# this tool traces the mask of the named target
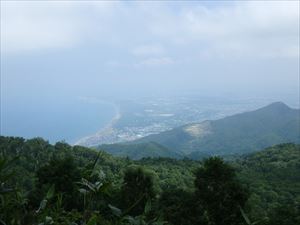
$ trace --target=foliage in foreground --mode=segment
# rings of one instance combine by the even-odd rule
[[[229,164],[217,157],[210,158],[202,162],[187,160],[162,159],[144,159],[137,161],[112,157],[108,154],[77,146],[72,147],[62,142],[52,145],[40,138],[28,140],[17,138],[0,137],[0,223],[9,225],[24,224],[93,225],[98,224],[148,224],[199,225],[252,224],[272,225],[283,224],[288,225],[299,224],[299,199],[300,150],[299,145],[289,144],[279,145],[263,151],[235,160]]]

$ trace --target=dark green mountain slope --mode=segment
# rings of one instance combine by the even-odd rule
[[[239,114],[213,121],[206,121],[199,123],[190,124],[157,134],[145,137],[130,143],[140,143],[155,142],[166,147],[175,152],[184,154],[194,158],[207,154],[212,155],[242,154],[258,150],[275,144],[291,142],[300,143],[300,113],[299,109],[292,109],[280,101],[254,111]]]
[[[271,212],[271,208],[275,209],[279,205],[285,206],[288,211],[288,205],[299,204],[300,198],[300,145],[290,144],[281,144],[270,147],[262,151],[256,152],[239,158],[231,163],[240,171],[239,176],[243,183],[248,183],[250,190],[252,193],[248,203],[253,206],[253,217],[262,218]]]
[[[148,157],[156,158],[157,157],[181,158],[183,156],[178,153],[174,152],[163,146],[154,142],[148,142],[146,143],[140,143],[127,145],[125,144],[103,145],[100,148],[105,151],[113,155],[123,157],[129,157],[132,159],[136,160]]]

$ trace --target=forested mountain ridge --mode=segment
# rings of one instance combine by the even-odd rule
[[[55,224],[65,225],[72,222],[79,224],[93,218],[98,222],[93,224],[143,224],[136,221],[147,221],[158,217],[167,224],[181,225],[186,224],[211,224],[207,220],[220,221],[214,213],[223,212],[222,217],[232,221],[226,224],[245,224],[240,212],[220,208],[215,211],[205,206],[206,197],[197,192],[199,188],[203,191],[210,191],[200,185],[197,180],[200,176],[204,183],[207,175],[212,177],[208,179],[216,179],[217,188],[228,190],[229,195],[236,187],[231,182],[225,185],[232,173],[231,166],[236,172],[238,178],[231,181],[240,182],[243,187],[248,187],[246,192],[240,192],[242,199],[248,199],[243,208],[247,216],[258,224],[265,225],[299,224],[300,180],[300,145],[292,144],[280,144],[255,153],[239,157],[229,162],[230,168],[218,158],[211,158],[205,161],[181,160],[166,158],[150,158],[134,161],[124,158],[114,157],[106,153],[78,146],[73,147],[63,142],[52,145],[40,138],[25,140],[21,138],[0,137],[0,174],[1,184],[0,219],[7,221],[11,219],[17,219],[23,223],[13,220],[9,224],[43,224],[49,224],[53,220]],[[120,216],[118,208],[126,211],[126,207],[137,200],[139,188],[142,188],[143,194],[147,190],[152,203],[150,214],[129,218]],[[122,192],[126,192],[124,179],[129,179],[135,176],[132,189],[128,190],[132,195],[131,199],[122,199]],[[139,182],[153,183],[153,188],[138,186]],[[83,198],[86,192],[86,201],[92,204],[83,206]],[[208,218],[202,214],[206,211],[212,213]],[[49,192],[50,184],[55,184],[55,189]],[[147,224],[163,224],[156,220]],[[132,212],[125,212],[132,216],[139,215]],[[138,207],[136,213],[142,213],[142,209]],[[98,188],[99,192],[93,192],[90,190]],[[13,171],[12,176],[8,176],[9,171]],[[14,191],[11,187],[16,187],[16,196]],[[222,174],[227,169],[228,173]],[[199,203],[196,199],[202,199]],[[222,224],[216,221],[216,225]]]
[[[250,191],[252,194],[248,202],[252,207],[254,213],[255,211],[255,217],[263,218],[265,215],[265,209],[271,213],[271,209],[276,207],[276,205],[282,205],[286,206],[286,210],[276,212],[280,214],[285,213],[288,215],[290,211],[289,205],[295,203],[300,204],[300,145],[290,144],[286,144],[281,144],[266,148],[266,149],[240,157],[233,161],[232,164],[239,171],[238,175],[243,183],[248,183]]]
[[[172,151],[169,149],[155,142],[146,142],[148,143],[144,143],[130,144],[129,145],[123,144],[111,144],[101,145],[100,149],[110,154],[121,157],[129,157],[134,160],[143,159],[141,158],[151,157],[155,158],[159,157],[180,158],[182,158],[182,154]]]
[[[199,123],[190,124],[157,134],[152,135],[130,142],[117,145],[121,152],[123,147],[129,149],[127,145],[151,142],[155,142],[180,155],[195,159],[203,158],[203,156],[210,155],[244,154],[262,149],[272,145],[289,142],[300,143],[300,110],[291,108],[281,102],[276,102],[254,111],[242,113],[227,117],[218,120],[206,121]],[[98,146],[104,150],[114,148],[113,146]],[[127,151],[127,156],[131,157],[131,153]]]

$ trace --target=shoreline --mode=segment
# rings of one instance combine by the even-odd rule
[[[115,123],[121,118],[120,106],[115,103],[111,102],[113,103],[107,103],[113,106],[115,110],[115,114],[113,118],[112,118],[108,124],[101,129],[94,134],[96,134],[101,132],[106,129],[112,128]]]
[[[101,135],[108,130],[113,129],[113,127],[121,117],[120,107],[117,103],[113,102],[109,102],[105,101],[97,100],[98,103],[111,105],[114,109],[115,113],[111,120],[106,125],[96,132],[92,134],[88,135],[85,136],[80,138],[72,144],[72,146],[79,145],[83,146],[87,146],[91,147],[84,142],[86,142],[90,139],[96,138]]]

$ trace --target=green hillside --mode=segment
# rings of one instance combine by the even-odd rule
[[[106,145],[102,145],[98,148],[106,152],[116,156],[125,157],[129,156],[128,157],[134,160],[136,160],[148,157],[156,158],[157,157],[164,157],[179,158],[183,157],[178,153],[174,152],[163,146],[154,142],[146,142],[148,143],[129,144],[131,145],[122,144]]]
[[[248,153],[262,149],[272,145],[289,142],[300,143],[300,111],[297,109],[293,109],[280,102],[276,102],[255,111],[247,112],[239,114],[213,121],[206,121],[199,123],[190,124],[157,134],[148,136],[125,144],[133,144],[140,143],[155,142],[177,153],[193,158],[200,158],[206,155],[217,155],[240,154]],[[120,151],[123,145],[119,145]]]
[[[273,213],[272,209],[274,209],[280,205],[287,207],[282,211],[279,210],[278,213],[289,213],[289,206],[295,204],[300,204],[300,145],[290,144],[280,144],[265,149],[265,150],[249,154],[250,155],[243,156],[233,161],[232,164],[239,172],[239,177],[243,183],[248,183],[251,194],[248,204],[252,206],[253,217],[262,218]]]
[[[250,220],[262,225],[299,224],[300,180],[300,145],[292,144],[280,144],[252,154],[239,157],[226,163],[219,158],[210,158],[204,161],[197,161],[185,159],[181,160],[166,158],[146,158],[135,161],[124,158],[114,157],[106,153],[78,146],[73,147],[65,143],[61,142],[52,145],[40,138],[26,140],[22,138],[0,137],[0,222],[13,225],[22,224],[57,224],[61,225],[70,224],[146,224],[161,224],[186,225],[200,224],[207,225],[218,220],[219,213],[231,224],[245,224],[246,220],[239,211],[238,204],[242,204],[243,210]],[[149,192],[149,200],[152,206],[148,205],[145,213],[142,208],[135,207],[135,211],[129,211],[125,209],[133,205],[145,206],[146,202],[141,203],[139,199],[140,193]],[[210,182],[217,189],[213,192],[202,186],[203,182]],[[226,200],[223,204],[230,204],[225,209],[219,208],[213,203]],[[212,203],[211,208],[202,202]],[[229,195],[234,197],[228,202]],[[200,194],[207,190],[207,195]],[[219,199],[223,195],[228,197]],[[210,202],[211,197],[216,200]],[[134,179],[130,181],[132,175]],[[132,186],[127,186],[132,182]],[[199,188],[203,191],[198,192]],[[124,215],[119,213],[123,211]]]

